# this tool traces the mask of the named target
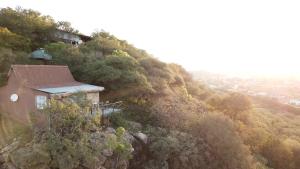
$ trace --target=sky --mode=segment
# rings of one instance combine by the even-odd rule
[[[294,0],[209,0],[75,0],[0,0],[0,7],[14,7],[19,6],[36,10],[46,15],[51,15],[55,20],[68,21],[81,32],[88,35],[95,31],[104,30],[109,32],[121,39],[125,40],[139,48],[145,49],[149,53],[163,61],[177,63],[190,71],[203,70],[217,73],[238,74],[253,74],[274,76],[279,75],[289,75],[300,76],[300,1]]]

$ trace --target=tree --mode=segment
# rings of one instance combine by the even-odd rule
[[[107,32],[96,32],[92,34],[93,40],[86,43],[86,47],[87,46],[91,49],[97,50],[101,50],[104,54],[105,55],[111,55],[114,50],[121,49],[122,51],[122,48],[120,44],[120,42],[117,38],[112,35],[111,35]]]
[[[208,114],[203,117],[200,122],[195,124],[196,125],[193,129],[194,136],[195,135],[203,138],[209,146],[213,157],[210,162],[212,166],[210,167],[217,169],[223,168],[224,169],[231,169],[236,168],[250,169],[254,168],[254,163],[251,155],[249,150],[243,143],[237,132],[235,130],[234,123],[227,117],[221,114],[217,114],[211,113],[213,114]]]
[[[142,74],[140,67],[138,63],[134,58],[126,56],[109,56],[105,58],[106,59],[96,61],[93,63],[88,63],[89,65],[87,69],[86,68],[86,73],[91,75],[88,80],[89,81],[96,84],[100,84],[111,89],[116,90],[122,88],[127,88],[133,86],[140,86],[145,87],[145,89],[149,88],[149,83],[148,85],[147,79],[144,74]]]
[[[56,25],[54,21],[50,16],[46,16],[42,15],[38,12],[30,9],[24,9],[19,7],[15,9],[9,8],[10,7],[6,8],[2,8],[0,11],[0,26],[8,28],[11,31],[15,33],[31,40],[31,50],[35,50],[37,48],[42,47],[47,43],[54,39],[54,34],[53,34],[56,28]]]
[[[86,69],[86,63],[92,62],[94,62],[89,60],[92,59],[88,56],[83,54],[80,50],[80,49],[70,44],[66,44],[62,42],[59,42],[55,43],[51,43],[45,46],[45,50],[51,55],[53,56],[53,60],[52,60],[51,64],[64,65],[68,65],[72,73],[76,80],[83,81],[85,80],[86,75],[84,70]]]
[[[269,166],[275,169],[295,169],[293,158],[293,153],[289,147],[287,146],[281,141],[273,137],[270,137],[267,143],[263,146],[262,151],[262,155],[268,159],[268,166]]]
[[[60,30],[62,30],[68,32],[75,33],[79,33],[79,31],[74,29],[71,25],[71,23],[66,21],[59,21],[55,24],[58,25],[56,27]]]
[[[240,120],[245,121],[247,118],[247,114],[246,114],[251,108],[252,104],[247,96],[244,95],[240,93],[231,93],[227,95],[215,95],[211,97],[208,99],[208,103],[216,110],[222,112],[226,115],[235,120]]]
[[[31,44],[29,39],[17,34],[13,33],[6,28],[2,27],[0,27],[0,47],[9,48],[14,50],[23,51],[29,52],[30,50],[30,44]]]
[[[244,95],[239,93],[231,93],[229,96],[224,99],[222,104],[223,104],[225,110],[234,112],[235,113],[239,113],[250,109],[251,105],[251,103],[249,99]]]

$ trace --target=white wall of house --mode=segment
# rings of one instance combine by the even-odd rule
[[[87,93],[87,99],[91,101],[93,103],[99,103],[100,99],[99,101],[99,92],[90,92],[92,93]]]

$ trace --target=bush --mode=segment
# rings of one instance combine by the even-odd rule
[[[254,163],[251,155],[249,150],[243,143],[241,139],[236,131],[234,124],[229,118],[221,114],[211,113],[205,115],[200,121],[199,123],[195,123],[196,126],[192,129],[195,136],[202,137],[209,146],[212,154],[213,154],[213,158],[210,164],[212,164],[212,168],[217,168],[215,169],[224,168],[230,169],[233,168],[254,169]]]
[[[23,51],[29,52],[30,50],[30,41],[29,39],[11,32],[6,28],[2,27],[0,27],[0,47],[9,48],[14,50]]]
[[[16,149],[9,150],[9,154],[6,163],[12,164],[19,169],[29,169],[52,168],[75,169],[94,168],[102,166],[106,160],[112,160],[116,166],[131,157],[132,148],[130,142],[125,136],[125,128],[118,128],[116,133],[103,131],[99,125],[99,123],[92,118],[77,105],[69,102],[63,103],[52,100],[50,106],[43,110],[42,115],[47,115],[48,123],[45,125],[33,124],[33,139],[24,145],[18,145]]]
[[[56,25],[53,19],[49,16],[44,16],[39,13],[39,12],[29,9],[25,9],[19,8],[14,9],[7,7],[9,8],[2,8],[0,11],[0,25],[7,28],[11,31],[30,40],[30,44],[31,50],[34,50],[40,47],[42,47],[47,43],[54,39],[53,34],[54,29],[55,31]]]

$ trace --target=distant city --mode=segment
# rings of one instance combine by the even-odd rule
[[[249,77],[245,78],[225,75],[213,73],[202,71],[195,72],[191,72],[195,80],[198,80],[207,85],[209,88],[214,89],[226,91],[240,92],[246,94],[250,96],[259,96],[271,98],[276,100],[282,103],[296,106],[300,106],[300,80],[293,78],[271,78],[253,77]]]

